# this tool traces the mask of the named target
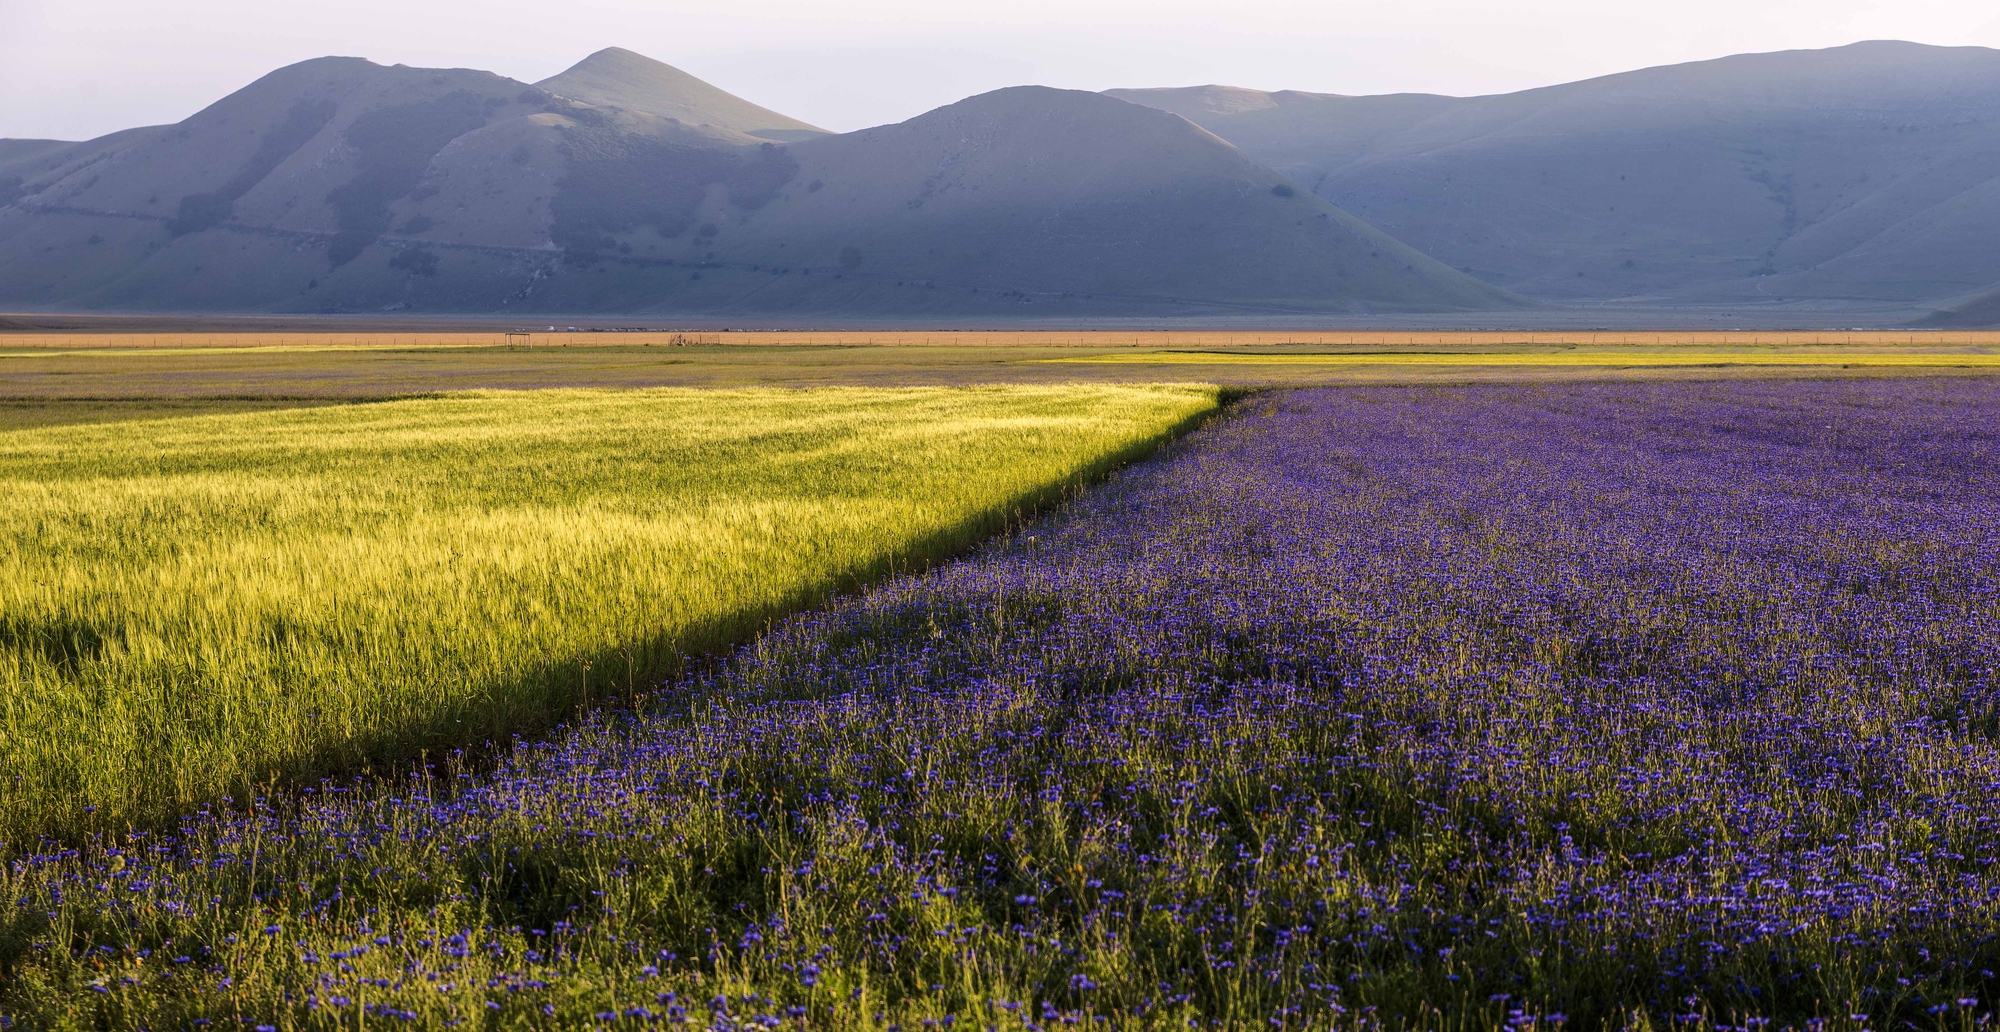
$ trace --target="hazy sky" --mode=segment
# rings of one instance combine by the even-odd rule
[[[2000,2],[1977,0],[1531,0],[1501,4],[1466,0],[915,0],[666,0],[174,0],[0,0],[0,137],[86,138],[130,126],[177,121],[275,67],[331,53],[413,65],[478,67],[528,81],[547,77],[602,46],[618,45],[667,61],[739,95],[826,128],[843,131],[900,120],[981,91],[1025,83],[1088,89],[1211,83],[1343,93],[1422,91],[1465,95],[1507,91],[1646,66],[1756,51],[1833,46],[1864,39],[1896,38],[1943,45],[2000,46]]]

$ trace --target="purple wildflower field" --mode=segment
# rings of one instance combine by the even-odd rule
[[[2000,381],[1898,380],[1333,389],[1266,393],[1021,532],[954,563],[787,620],[725,662],[508,754],[496,769],[335,786],[202,814],[171,835],[118,837],[14,858],[0,915],[0,1012],[29,1027],[645,1027],[1957,1029],[1987,1027],[2000,986],[2000,640],[1994,633],[2000,558]]]

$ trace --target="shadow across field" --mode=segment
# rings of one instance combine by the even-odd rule
[[[1218,407],[1175,422],[1154,435],[1107,452],[1056,482],[1015,494],[963,522],[917,537],[893,553],[799,588],[760,606],[701,620],[673,634],[658,634],[571,656],[566,662],[494,687],[493,695],[534,704],[513,706],[477,734],[468,735],[457,714],[352,740],[347,748],[318,750],[279,770],[277,786],[299,786],[330,775],[391,773],[415,758],[417,765],[430,765],[429,754],[452,750],[454,768],[484,768],[510,748],[509,736],[538,735],[593,707],[637,707],[666,683],[684,678],[691,669],[719,664],[734,650],[768,629],[776,619],[861,591],[888,578],[921,574],[991,540],[1014,534],[1047,512],[1072,501],[1116,471],[1211,422],[1229,418],[1251,391],[1222,390]],[[546,691],[566,668],[578,671],[576,693],[551,697]],[[240,787],[252,793],[264,786],[246,782]]]
[[[0,660],[26,679],[6,724],[0,760],[26,775],[1,792],[0,839],[17,842],[163,824],[195,810],[352,775],[382,775],[454,750],[474,765],[591,707],[630,705],[661,682],[754,636],[774,619],[892,575],[921,570],[1012,527],[1211,417],[1216,391],[1085,388],[1075,391],[740,393],[713,396],[714,413],[686,409],[693,397],[580,393],[460,398],[458,415],[383,409],[361,425],[302,413],[295,443],[229,420],[132,423],[135,454],[101,432],[14,435],[0,472],[19,486],[16,523],[42,521],[21,543],[29,576],[0,581]],[[551,424],[526,436],[541,452],[460,450],[538,414]],[[575,440],[579,415],[650,405],[666,423],[603,427]],[[446,516],[446,523],[377,524],[408,505]],[[210,466],[227,475],[200,495],[185,495]],[[777,411],[790,423],[735,425]],[[602,483],[577,472],[617,464]],[[416,479],[377,497],[375,482]],[[161,566],[154,548],[188,551]],[[98,463],[87,449],[109,441],[114,448]],[[589,499],[630,488],[618,505]],[[388,458],[366,464],[374,437]]]
[[[443,720],[432,722],[418,738],[406,730],[361,740],[359,755],[341,749],[308,756],[282,774],[277,787],[296,787],[330,775],[355,774],[372,777],[413,768],[438,768],[431,754],[450,751],[448,766],[452,770],[487,771],[510,752],[516,739],[544,733],[591,709],[647,709],[674,702],[656,697],[658,690],[699,668],[720,668],[734,650],[753,641],[779,619],[861,591],[890,578],[919,575],[995,539],[1014,535],[1043,515],[1074,500],[1113,473],[1213,421],[1228,419],[1248,392],[1231,389],[1216,410],[1190,416],[1146,440],[1109,452],[1059,482],[1018,494],[963,523],[919,537],[895,553],[801,588],[762,606],[705,620],[676,635],[660,634],[574,657],[570,665],[580,670],[577,695],[553,700],[472,738]],[[555,677],[525,678],[501,686],[496,694],[527,699]]]

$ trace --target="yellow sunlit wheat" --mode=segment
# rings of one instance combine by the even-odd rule
[[[542,726],[591,697],[640,689],[683,653],[733,641],[777,613],[889,567],[938,557],[1214,408],[1218,394],[1207,387],[1062,386],[971,389],[483,392],[403,401],[0,432],[0,775],[0,837],[156,818],[270,781],[343,771]]]

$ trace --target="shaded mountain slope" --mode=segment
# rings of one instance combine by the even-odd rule
[[[174,126],[132,131],[46,153],[11,169],[24,177],[23,195],[0,214],[0,280],[10,302],[144,308],[264,308],[315,289],[319,278],[367,253],[397,222],[399,204],[453,172],[449,147],[484,128],[543,108],[551,97],[522,83],[481,71],[386,68],[353,58],[325,58],[283,68]],[[462,219],[490,215],[497,198],[467,190]]]
[[[826,134],[825,130],[745,101],[666,64],[614,46],[598,52],[564,72],[538,83],[539,87],[557,95],[599,107],[617,108],[668,118],[693,125],[707,125],[770,140],[798,140]]]
[[[0,139],[0,172],[4,172],[13,164],[26,161],[35,157],[74,146],[70,141],[29,139]]]
[[[1094,94],[1023,87],[978,97],[896,126],[784,143],[648,110],[608,72],[658,69],[609,51],[548,82],[591,100],[477,71],[381,67],[359,59],[327,58],[281,69],[175,126],[144,128],[81,144],[22,146],[5,171],[20,182],[0,213],[0,303],[28,308],[285,311],[540,311],[819,312],[866,315],[1020,312],[1027,303],[1048,314],[1483,309],[1522,301],[1438,264],[1302,190],[1184,118]],[[704,86],[682,92],[698,99],[728,96]]]
[[[1924,320],[1922,325],[1941,328],[1973,329],[1982,328],[2000,328],[2000,287],[1964,302],[1941,310]]]
[[[576,146],[556,209],[590,205],[602,213],[597,240],[565,238],[562,270],[534,284],[533,303],[564,309],[862,314],[1085,314],[1486,309],[1519,305],[1519,299],[1438,264],[1302,191],[1184,119],[1088,93],[1024,87],[978,96],[901,124],[748,152],[717,151],[697,159],[672,146],[608,144],[585,164]],[[457,255],[442,255],[440,289],[469,289],[475,275]],[[684,175],[698,159],[706,176]]]
[[[77,144],[10,143],[0,147],[0,292],[0,302],[29,307],[177,310],[367,310],[404,306],[491,309],[528,290],[561,264],[564,240],[596,239],[592,209],[564,201],[603,189],[587,175],[603,152],[648,149],[684,155],[643,184],[648,194],[677,196],[690,212],[714,179],[717,152],[756,155],[769,143],[726,128],[690,125],[645,112],[593,106],[488,72],[384,67],[354,58],[324,58],[280,69],[174,126],[133,130]],[[475,282],[440,296],[436,247],[450,250],[476,269]],[[653,195],[622,218],[657,219],[662,200]]]
[[[717,236],[718,254],[728,249],[776,262],[780,251],[818,265],[840,267],[884,293],[919,280],[925,292],[1006,291],[1021,301],[1099,300],[1142,306],[1200,304],[1339,310],[1496,307],[1510,303],[1505,295],[1436,263],[1306,192],[1182,118],[1151,112],[1092,94],[1021,86],[975,97],[905,122],[792,147],[802,171],[775,203]]]
[[[2000,51],[1875,41],[1831,50],[1752,55],[1645,70],[1504,96],[1461,98],[1415,95],[1357,97],[1222,88],[1112,91],[1111,95],[1183,114],[1386,232],[1494,283],[1548,298],[1654,297],[1683,301],[1801,298],[1920,300],[1959,296],[2000,279],[2000,250],[1983,244],[2000,231]]]

